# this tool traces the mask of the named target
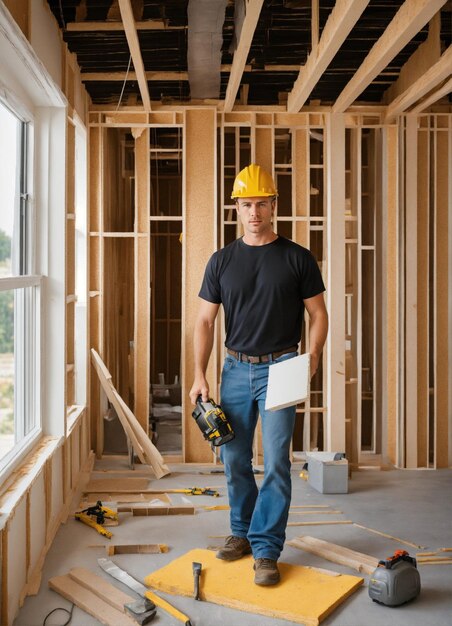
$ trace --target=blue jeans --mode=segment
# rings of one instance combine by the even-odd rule
[[[293,351],[267,363],[251,364],[240,361],[229,355],[225,359],[221,381],[221,405],[235,432],[235,439],[220,448],[221,459],[224,464],[229,496],[231,533],[236,536],[247,537],[250,542],[254,558],[268,558],[277,560],[283,548],[291,495],[290,459],[289,454],[295,421],[295,406],[275,411],[265,411],[265,404],[269,365],[273,362],[280,362],[298,355]],[[254,433],[259,413],[261,415],[264,456],[264,479],[258,490],[252,467],[253,452],[252,447]]]

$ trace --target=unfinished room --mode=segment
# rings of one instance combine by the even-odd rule
[[[177,626],[381,626],[452,626],[452,0],[0,0],[0,626]]]

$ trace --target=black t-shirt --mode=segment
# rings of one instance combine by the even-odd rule
[[[225,311],[226,338],[225,347],[253,356],[271,353],[297,345],[300,340],[304,313],[304,300],[322,293],[325,289],[317,263],[310,251],[282,236],[270,243],[260,246],[251,246],[238,239],[212,255],[207,265],[199,296],[203,299],[216,304],[222,303]]]

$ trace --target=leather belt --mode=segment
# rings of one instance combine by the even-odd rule
[[[227,348],[227,353],[237,359],[237,360],[253,364],[264,363],[270,362],[271,360],[275,360],[285,354],[297,351],[298,346],[293,346],[283,350],[269,354],[265,354],[260,356],[250,356]]]

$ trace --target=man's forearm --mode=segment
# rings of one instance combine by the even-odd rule
[[[325,343],[328,331],[328,318],[326,314],[321,313],[310,319],[309,338],[309,350],[312,355],[319,357]]]
[[[212,351],[214,340],[214,325],[206,321],[200,321],[195,325],[194,341],[195,378],[196,377],[200,376],[205,377],[210,356]]]

